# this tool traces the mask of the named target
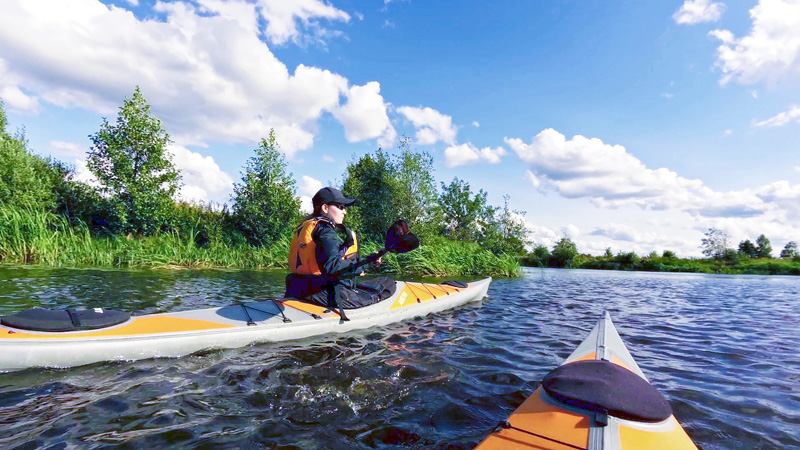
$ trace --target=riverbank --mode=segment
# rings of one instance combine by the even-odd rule
[[[747,274],[770,275],[800,275],[800,261],[792,259],[758,258],[746,258],[731,260],[679,258],[675,257],[649,257],[641,258],[634,254],[622,254],[612,257],[596,257],[585,255],[579,255],[573,259],[569,267],[581,269],[665,272],[704,273],[713,274]],[[525,266],[540,267],[534,261],[523,258],[521,262]]]
[[[71,226],[65,217],[47,212],[12,208],[0,208],[0,263],[41,265],[49,267],[140,268],[229,268],[252,269],[286,269],[290,240],[287,236],[268,246],[256,247],[242,243],[229,246],[214,239],[198,244],[197,229],[182,233],[172,232],[146,236],[94,236],[83,223]],[[475,276],[514,277],[519,276],[520,263],[514,257],[503,255],[497,256],[474,243],[461,242],[438,237],[426,240],[416,251],[401,255],[389,254],[385,256],[382,271],[414,276]],[[363,243],[362,255],[379,249],[379,244]]]

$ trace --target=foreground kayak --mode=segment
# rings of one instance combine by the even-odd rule
[[[275,342],[378,326],[455,307],[485,297],[492,278],[469,283],[447,282],[441,284],[397,282],[394,293],[380,302],[362,308],[345,310],[348,321],[342,321],[338,314],[325,308],[291,299],[273,300],[182,312],[120,317],[121,323],[94,329],[74,331],[32,331],[27,325],[29,320],[21,314],[0,318],[0,371],[12,371],[35,367],[69,367],[104,361],[134,360],[157,357],[177,357],[208,349],[241,347],[256,342]],[[106,311],[99,309],[70,311],[69,317],[80,324],[102,323],[103,318],[119,311]],[[29,310],[42,317],[42,312],[67,314],[67,311]],[[58,322],[40,320],[53,330]]]
[[[693,449],[697,448],[673,415],[668,403],[649,382],[625,346],[606,312],[588,336],[558,368],[546,375],[540,387],[503,423],[475,449],[480,450],[533,449]]]

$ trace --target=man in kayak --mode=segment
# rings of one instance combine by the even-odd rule
[[[326,187],[319,190],[312,199],[313,211],[297,229],[291,244],[288,261],[291,272],[286,279],[286,296],[295,298],[331,308],[359,308],[376,302],[391,295],[394,290],[394,281],[383,276],[366,283],[355,284],[354,278],[364,274],[363,263],[359,264],[359,246],[357,233],[343,225],[348,206],[355,204],[355,199],[347,198],[336,188]],[[368,257],[369,262],[380,264],[381,258]]]

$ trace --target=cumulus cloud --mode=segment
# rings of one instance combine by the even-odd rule
[[[506,142],[529,167],[526,177],[539,190],[551,189],[567,198],[589,198],[596,206],[614,208],[632,205],[651,210],[665,210],[686,212],[696,217],[715,218],[748,218],[793,216],[800,211],[800,185],[792,186],[784,181],[756,190],[717,192],[707,187],[699,180],[686,179],[665,168],[649,169],[622,146],[605,144],[600,139],[575,136],[569,140],[563,135],[552,129],[546,129],[535,136],[530,144],[518,139],[506,138]]]
[[[378,82],[370,82],[363,86],[352,86],[345,94],[348,100],[346,104],[334,109],[333,114],[342,124],[345,130],[345,136],[349,142],[356,142],[381,137],[381,146],[390,146],[396,137],[396,132],[389,119],[383,98],[380,94],[380,86]]]
[[[598,205],[614,207],[626,204],[633,204],[652,209],[665,209],[688,205],[697,205],[700,200],[697,193],[703,189],[702,181],[682,178],[675,173],[663,168],[655,170],[649,169],[620,145],[607,145],[597,138],[588,138],[578,135],[569,140],[554,129],[545,129],[534,137],[529,145],[517,138],[505,138],[505,142],[513,149],[522,160],[529,164],[530,173],[527,177],[542,186],[552,188],[564,197],[571,198],[589,197]]]
[[[682,6],[672,16],[676,23],[689,25],[707,22],[715,22],[719,20],[725,9],[725,4],[708,0],[686,0]]]
[[[123,7],[105,5],[96,0],[13,0],[4,4],[0,20],[0,91],[10,106],[34,112],[46,103],[68,108],[79,107],[106,115],[112,114],[138,84],[157,116],[162,119],[174,140],[183,145],[203,145],[210,141],[225,143],[255,143],[274,127],[282,149],[289,157],[312,146],[321,115],[336,112],[343,122],[349,139],[369,139],[392,134],[384,119],[386,112],[376,84],[350,87],[347,79],[329,71],[300,64],[291,72],[260,39],[259,20],[266,20],[267,36],[277,42],[296,37],[298,23],[313,27],[317,20],[348,20],[344,13],[318,0],[291,2],[267,0],[225,2],[217,0],[158,2],[153,10],[160,19],[141,20]]]
[[[41,109],[39,100],[26,94],[17,86],[11,85],[1,85],[5,81],[7,84],[9,80],[3,80],[2,76],[2,72],[0,72],[0,99],[2,99],[7,107],[29,113],[38,113]]]
[[[312,198],[323,186],[322,182],[309,176],[303,175],[299,184],[299,191],[301,203],[301,211],[305,214],[310,214],[313,210]]]
[[[800,2],[796,0],[761,0],[750,12],[753,25],[748,35],[737,39],[729,30],[714,30],[708,34],[718,39],[723,43],[719,46],[716,65],[722,70],[721,84],[725,84],[734,79],[743,84],[753,84],[761,81],[774,82],[781,80],[796,80],[800,70]]]
[[[757,190],[754,194],[763,201],[776,205],[780,208],[778,212],[782,215],[783,221],[788,224],[795,224],[800,222],[800,184],[792,185],[787,181],[784,180],[772,183]]]
[[[189,201],[209,202],[214,201],[225,202],[233,191],[233,181],[230,175],[223,171],[217,164],[211,156],[205,156],[178,145],[171,145],[168,150],[173,156],[172,162],[181,173],[183,185],[179,194],[179,198]]]
[[[755,123],[755,126],[760,127],[776,127],[783,126],[791,122],[795,122],[800,123],[800,107],[794,106],[788,111],[780,113],[773,117],[763,121]]]
[[[257,0],[261,8],[261,15],[266,22],[265,36],[273,43],[282,44],[291,39],[298,42],[302,36],[298,24],[313,32],[310,34],[318,39],[323,37],[338,33],[327,30],[320,23],[320,19],[348,22],[350,18],[349,14],[319,0]]]
[[[499,163],[501,158],[507,151],[501,147],[494,148],[486,147],[479,150],[471,143],[466,143],[459,145],[452,145],[445,150],[445,162],[448,167],[455,167],[475,163],[481,160],[494,164]]]
[[[423,145],[430,145],[440,141],[454,146],[457,133],[457,127],[452,124],[452,117],[441,113],[438,111],[429,107],[416,107],[402,106],[396,110],[413,124],[417,130],[416,135],[418,144]]]

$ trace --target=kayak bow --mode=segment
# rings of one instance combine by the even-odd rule
[[[127,317],[123,317],[122,323],[97,329],[61,332],[37,331],[10,326],[5,322],[15,323],[11,315],[0,319],[0,372],[12,371],[35,367],[70,367],[104,361],[126,361],[158,357],[177,357],[208,349],[241,347],[256,342],[275,342],[383,325],[456,307],[468,302],[482,299],[486,294],[492,278],[467,283],[457,282],[438,284],[397,281],[394,294],[382,301],[362,308],[346,310],[349,321],[341,321],[339,315],[322,307],[292,299],[273,300],[197,310]],[[105,311],[98,307],[96,317]],[[71,318],[77,317],[74,311],[69,313]]]
[[[475,450],[542,449],[587,449],[591,450],[630,449],[693,449],[697,448],[673,415],[668,403],[649,382],[625,346],[606,312],[586,338],[560,366],[545,376],[541,386],[479,445]]]

